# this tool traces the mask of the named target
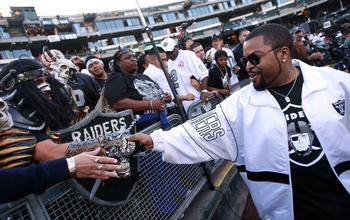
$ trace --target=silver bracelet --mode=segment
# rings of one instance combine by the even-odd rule
[[[151,109],[153,110],[153,106],[152,101],[154,100],[150,100]]]
[[[70,173],[71,178],[72,177],[76,177],[76,166],[74,157],[69,157],[71,158],[66,158],[67,163],[68,165],[68,169]]]

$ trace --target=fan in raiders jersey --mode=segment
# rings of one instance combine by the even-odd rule
[[[72,89],[73,95],[75,99],[78,110],[77,114],[78,114],[80,119],[84,117],[86,114],[94,109],[100,97],[99,90],[99,86],[97,82],[90,76],[86,74],[81,73],[77,73],[75,66],[70,60],[64,59],[57,59],[56,61],[51,63],[50,67],[51,69],[50,74],[52,75],[64,85],[68,86]]]
[[[72,89],[72,95],[76,103],[77,109],[76,113],[78,116],[77,121],[81,120],[86,114],[94,109],[100,97],[100,88],[97,82],[90,76],[86,74],[80,73],[76,71],[76,67],[72,61],[56,56],[58,50],[50,50],[50,55],[54,57],[49,56],[47,52],[43,52],[43,57],[46,57],[45,62],[43,59],[43,63],[49,68],[51,74],[59,81],[65,86],[66,86],[68,90]]]
[[[233,161],[250,191],[253,201],[261,219],[286,219],[290,220],[323,219],[349,219],[350,213],[350,144],[350,75],[329,67],[316,67],[292,58],[293,40],[288,29],[278,24],[265,24],[253,30],[246,38],[243,44],[243,61],[250,76],[251,83],[233,94],[217,105],[215,109],[190,120],[168,131],[157,130],[149,135],[140,133],[130,136],[128,140],[141,142],[147,149],[162,152],[165,162],[176,164],[189,164],[218,159],[224,159]]]

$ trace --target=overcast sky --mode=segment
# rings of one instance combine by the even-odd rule
[[[10,7],[23,6],[35,7],[38,16],[70,15],[74,14],[91,13],[111,11],[136,8],[135,1],[137,1],[140,7],[142,8],[150,6],[155,6],[170,3],[177,2],[181,2],[181,0],[89,0],[84,1],[76,0],[36,0],[1,0],[0,7],[0,11],[4,17],[12,16],[10,14]]]

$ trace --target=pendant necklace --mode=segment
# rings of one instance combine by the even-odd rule
[[[226,84],[229,84],[228,83],[228,82],[226,78],[227,71],[226,66],[224,67],[225,71],[225,74],[223,74],[223,73],[219,66],[218,67],[219,71],[220,71],[222,76],[223,86],[225,89],[227,87],[227,85],[226,86],[225,88],[225,83]]]
[[[285,100],[288,104],[290,101],[289,94],[290,94],[294,87],[296,83],[297,79],[297,68],[295,67],[294,66],[295,70],[295,78],[293,84],[291,88],[286,95],[283,95],[277,92],[272,89],[268,89],[270,90],[276,94],[280,96],[284,97]]]

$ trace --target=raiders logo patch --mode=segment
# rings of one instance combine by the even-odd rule
[[[336,101],[338,102],[332,103],[332,104],[335,109],[340,115],[344,116],[345,112],[345,99],[341,100]]]

